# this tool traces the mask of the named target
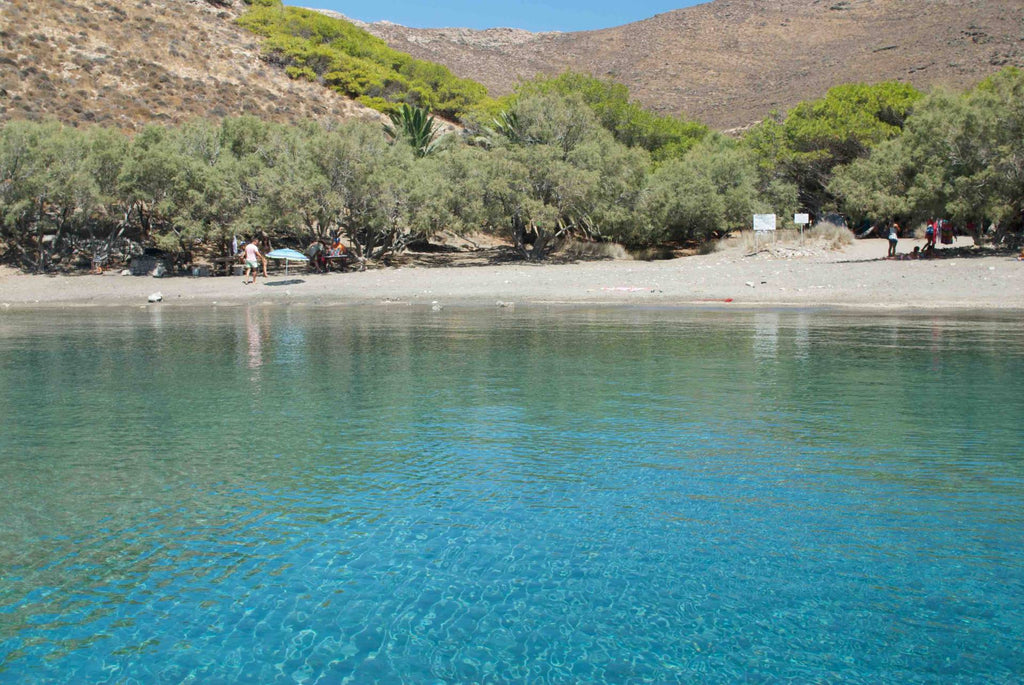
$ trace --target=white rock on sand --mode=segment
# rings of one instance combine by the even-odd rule
[[[861,308],[1024,309],[1024,263],[1006,255],[924,260],[885,260],[885,240],[863,240],[838,251],[814,250],[748,254],[738,245],[706,255],[650,262],[620,260],[587,262],[566,265],[517,263],[457,268],[402,267],[333,274],[278,274],[247,288],[231,277],[178,277],[162,279],[163,306],[267,304],[358,304],[442,306],[513,304],[619,304],[657,306],[699,305],[758,306],[836,306]],[[126,306],[146,300],[153,282],[147,277],[122,278],[113,274],[58,276],[27,275],[8,268],[0,270],[0,302],[11,306],[3,311],[54,306]],[[921,241],[900,240],[900,253],[905,254]]]

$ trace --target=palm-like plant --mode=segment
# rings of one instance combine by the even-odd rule
[[[505,110],[492,120],[493,130],[497,133],[503,136],[513,143],[519,143],[524,142],[519,117],[517,112],[513,110]]]
[[[402,104],[401,110],[388,114],[392,124],[383,126],[385,131],[393,140],[405,139],[411,146],[417,157],[424,157],[433,151],[438,137],[439,127],[435,122],[435,118],[423,108]]]

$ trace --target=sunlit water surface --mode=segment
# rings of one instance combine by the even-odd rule
[[[1024,669],[1024,328],[1014,317],[858,316],[814,312],[542,309],[413,311],[298,308],[152,310],[0,315],[0,682],[530,682],[1018,682]]]

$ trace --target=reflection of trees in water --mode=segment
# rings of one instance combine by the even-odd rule
[[[793,328],[794,358],[801,360],[807,360],[811,350],[809,330],[810,322],[808,315],[801,313],[794,316]]]
[[[249,369],[258,370],[270,363],[280,367],[284,373],[295,373],[292,367],[301,366],[298,372],[307,371],[314,362],[309,356],[307,348],[306,332],[316,321],[308,312],[281,311],[272,307],[253,306],[246,308],[244,316],[245,347],[245,362]],[[259,376],[254,374],[251,379],[259,381]]]
[[[779,314],[775,312],[757,313],[754,319],[754,355],[760,361],[767,361],[774,360],[778,355],[779,329]]]

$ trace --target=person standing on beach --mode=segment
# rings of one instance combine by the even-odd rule
[[[937,220],[931,219],[926,225],[926,229],[925,233],[926,237],[926,241],[925,250],[934,249],[935,245],[935,234],[937,227]]]
[[[953,228],[952,222],[946,219],[942,219],[939,226],[941,244],[945,245],[949,245],[953,243],[955,238]]]
[[[890,223],[888,237],[889,247],[887,257],[895,257],[899,233],[899,226],[897,222],[894,221]]]
[[[246,245],[244,249],[245,257],[245,261],[244,284],[255,283],[262,258],[260,251],[255,238],[252,238]]]

